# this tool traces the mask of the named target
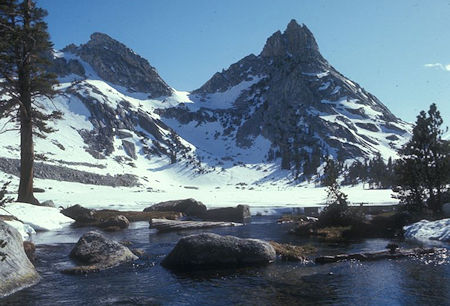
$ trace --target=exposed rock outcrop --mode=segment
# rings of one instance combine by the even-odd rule
[[[206,206],[202,203],[191,198],[187,199],[167,201],[158,203],[144,209],[144,212],[157,211],[173,211],[180,212],[188,216],[200,217],[204,216],[207,210]]]
[[[111,175],[102,175],[95,173],[73,169],[66,167],[53,165],[41,162],[36,162],[34,174],[36,178],[57,180],[62,181],[76,182],[86,184],[91,184],[109,186],[122,186],[129,187],[138,185],[138,181],[135,175],[126,174],[113,176]],[[20,160],[0,157],[0,170],[6,173],[19,176]]]
[[[17,230],[0,220],[0,298],[35,284],[39,281],[40,277],[24,251],[24,247],[21,236]]]
[[[181,238],[178,242],[175,247],[164,259],[161,263],[164,267],[178,269],[204,268],[213,267],[231,267],[269,264],[275,260],[276,254],[274,248],[268,243],[261,240],[253,239],[242,239],[231,236],[222,236],[210,233],[194,235]]]
[[[81,57],[81,59],[90,64],[97,74],[103,79],[108,82],[125,87],[129,90],[133,91],[149,93],[151,97],[157,97],[170,95],[173,91],[158,74],[155,68],[151,66],[147,60],[139,56],[135,52],[116,40],[103,33],[93,33],[87,43],[78,47],[73,45],[66,47],[63,51],[71,52]],[[78,70],[82,70],[76,64],[69,61],[67,65],[71,65]]]
[[[77,204],[61,210],[61,213],[70,218],[80,223],[92,223],[97,221],[96,217],[94,215],[94,210],[85,208],[78,204]]]
[[[207,210],[204,216],[204,220],[217,221],[237,222],[240,223],[248,223],[251,218],[250,209],[248,205],[238,205],[235,207],[228,207],[211,209]]]

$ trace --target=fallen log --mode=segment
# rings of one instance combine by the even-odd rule
[[[315,263],[325,264],[328,263],[332,263],[344,260],[372,261],[386,259],[395,259],[407,257],[411,256],[415,256],[427,254],[432,254],[436,252],[436,248],[416,248],[414,249],[397,249],[393,251],[391,250],[386,250],[374,252],[357,253],[349,254],[342,254],[331,256],[323,256],[315,258]]]
[[[154,228],[158,230],[158,232],[165,232],[182,230],[199,229],[203,228],[220,227],[238,226],[242,225],[241,223],[227,222],[221,222],[199,221],[184,221],[161,219],[151,219],[150,224],[150,228]]]

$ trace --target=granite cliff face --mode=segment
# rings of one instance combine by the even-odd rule
[[[200,88],[192,92],[191,97],[195,107],[189,105],[165,110],[162,115],[185,124],[195,120],[198,124],[222,125],[219,129],[215,128],[216,134],[227,137],[240,148],[252,148],[257,138],[261,136],[272,144],[265,154],[266,160],[275,160],[281,157],[281,164],[284,169],[295,169],[300,172],[310,165],[311,160],[317,155],[331,154],[342,159],[370,156],[377,151],[394,151],[401,143],[409,128],[406,124],[396,117],[374,96],[367,92],[361,87],[341,74],[326,61],[320,53],[315,38],[308,28],[292,20],[283,33],[279,31],[273,34],[267,41],[262,51],[258,56],[250,55],[232,65],[226,70],[216,74]],[[318,166],[317,158],[314,166]]]

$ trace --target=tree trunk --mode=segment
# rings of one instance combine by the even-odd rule
[[[25,115],[21,115],[21,156],[20,177],[20,181],[17,201],[22,202],[34,204],[39,204],[38,200],[34,197],[33,192],[34,161],[34,150],[31,118],[27,118]]]
[[[34,197],[33,192],[34,160],[33,128],[32,113],[31,82],[31,58],[30,53],[34,42],[27,37],[23,40],[23,44],[16,49],[16,54],[21,54],[18,69],[18,85],[21,105],[20,109],[21,135],[21,156],[20,177],[20,181],[18,193],[18,201],[34,204],[39,204],[39,201]],[[26,31],[30,31],[30,12],[32,8],[31,0],[27,0],[26,6],[24,7],[23,26]]]

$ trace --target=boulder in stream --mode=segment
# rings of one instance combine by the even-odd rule
[[[79,240],[70,253],[70,257],[81,263],[83,266],[65,270],[62,272],[70,274],[76,274],[90,272],[95,272],[113,267],[123,263],[138,259],[138,257],[131,252],[127,247],[113,240],[109,239],[97,232],[92,231],[84,234]]]
[[[273,262],[276,258],[276,254],[274,248],[268,243],[264,241],[255,239],[243,239],[232,236],[225,236],[209,233],[202,233],[204,234],[192,235],[180,239],[173,250],[166,256],[162,262],[164,267],[176,269],[182,269],[220,267],[226,268],[240,266],[265,265]]]

